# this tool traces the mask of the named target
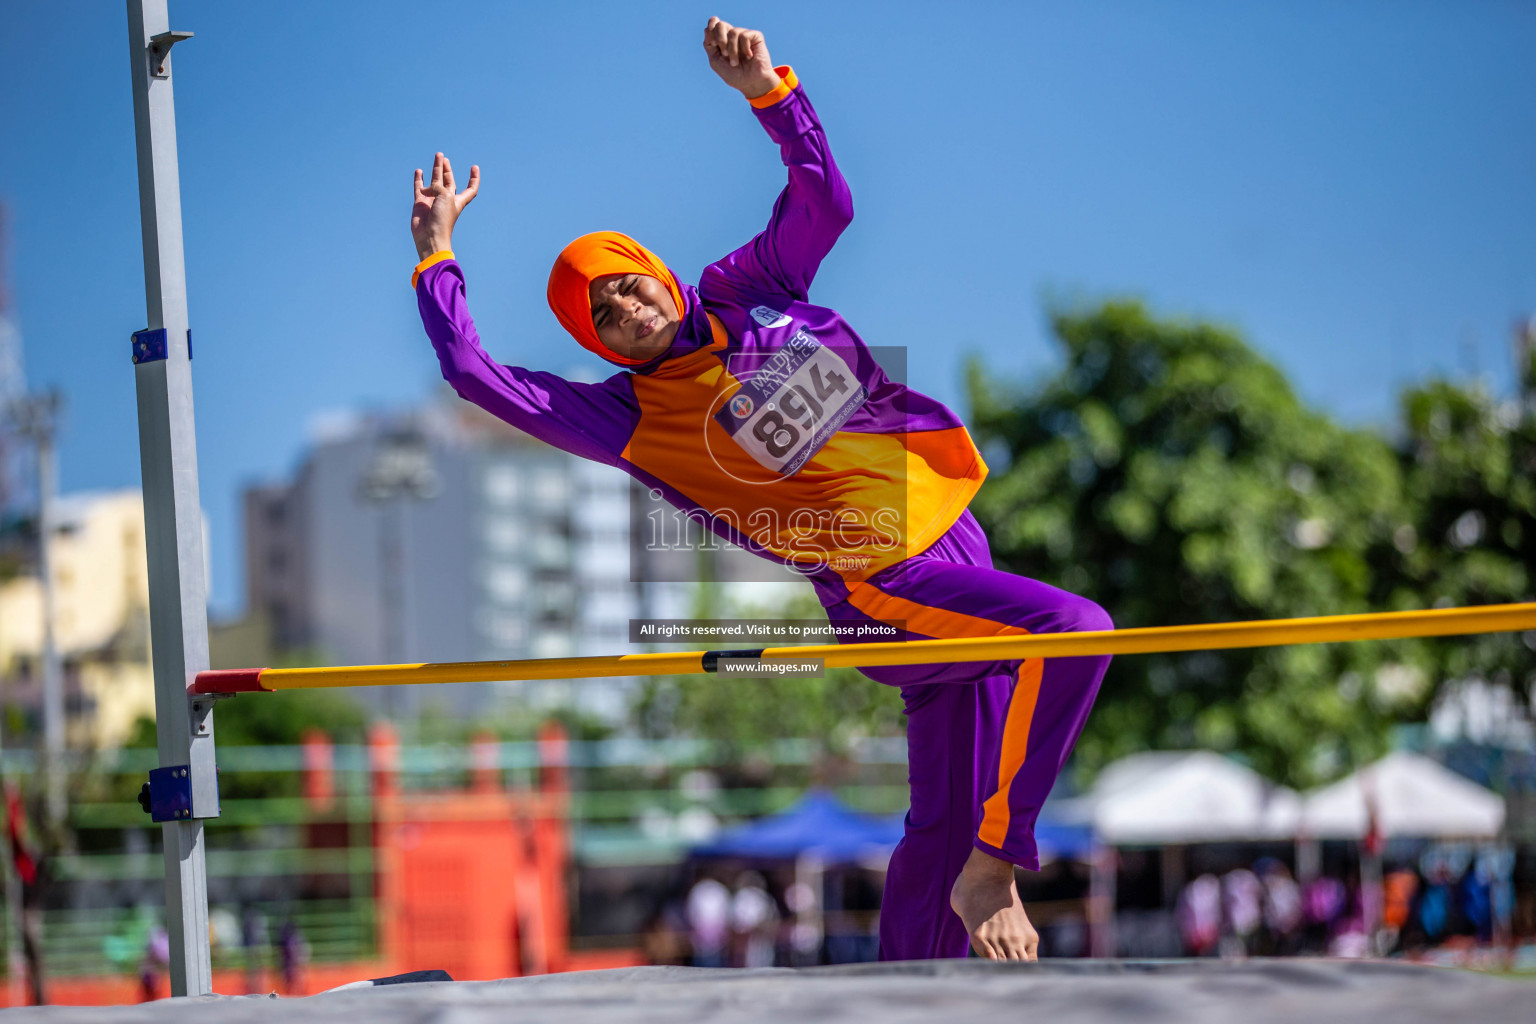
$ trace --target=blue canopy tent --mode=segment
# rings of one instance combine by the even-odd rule
[[[1048,819],[1043,815],[1036,822],[1035,837],[1041,860],[1089,860],[1096,845],[1091,824],[1072,824]]]
[[[868,922],[855,922],[844,911],[844,876],[850,868],[882,865],[904,833],[900,819],[859,814],[825,789],[811,789],[785,811],[723,831],[712,841],[691,850],[693,858],[793,862],[797,883],[810,886],[815,893],[817,906],[803,921],[815,930],[817,947],[823,946],[827,963],[870,961],[877,957],[878,941]]]
[[[690,853],[697,858],[734,858],[764,860],[791,860],[811,854],[826,863],[853,863],[873,854],[888,854],[902,836],[902,820],[861,814],[849,808],[832,793],[823,789],[812,789],[793,805],[779,813],[725,830],[709,842],[694,847]]]
[[[812,789],[793,805],[779,813],[723,831],[711,841],[692,848],[691,855],[700,858],[732,858],[766,860],[792,860],[804,855],[814,855],[826,863],[853,863],[876,853],[888,854],[902,837],[905,815],[873,817],[852,810],[826,789]],[[1091,825],[1065,823],[1042,816],[1036,827],[1036,838],[1042,859],[1088,859],[1095,845]]]
[[[783,812],[725,830],[711,841],[692,848],[691,855],[695,860],[728,859],[752,861],[794,862],[796,879],[812,886],[822,906],[831,912],[843,907],[841,879],[833,878],[854,865],[871,867],[887,858],[903,835],[905,815],[871,817],[852,810],[826,789],[812,789]],[[1043,859],[1087,859],[1094,845],[1091,826],[1040,820],[1036,833]],[[829,927],[824,939],[826,962],[841,963],[875,959],[878,947],[877,936],[863,927],[850,928],[845,917],[841,925]],[[824,925],[819,912],[811,920],[819,933]]]
[[[1035,836],[1039,855],[1042,862],[1054,860],[1090,860],[1095,846],[1095,839],[1091,824],[1075,824],[1053,819],[1042,813],[1035,826]],[[896,839],[900,838],[904,828],[905,812],[890,819]]]

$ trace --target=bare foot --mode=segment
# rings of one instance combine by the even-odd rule
[[[1037,960],[1039,935],[1029,921],[1018,895],[1013,865],[974,848],[952,889],[950,897],[951,907],[961,918],[970,936],[971,945],[978,955],[993,960]]]

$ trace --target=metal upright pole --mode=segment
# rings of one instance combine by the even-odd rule
[[[212,992],[203,818],[217,816],[218,804],[210,707],[188,701],[187,686],[209,665],[202,525],[196,459],[188,319],[173,98],[169,50],[191,33],[170,32],[166,0],[127,0],[141,208],[148,325],[133,341],[143,484],[160,779],[151,775],[155,808],[152,814],[163,826],[172,995],[207,994]]]
[[[65,821],[68,766],[65,762],[66,730],[63,675],[56,630],[56,595],[52,559],[57,472],[55,437],[63,402],[59,392],[52,390],[14,398],[7,408],[0,408],[0,415],[7,415],[15,432],[33,443],[35,453],[37,497],[37,564],[42,620],[42,714],[44,729],[41,771],[44,783],[49,824],[56,835],[60,835]]]
[[[67,779],[69,767],[65,761],[65,710],[63,674],[56,632],[56,594],[54,586],[51,546],[54,535],[54,503],[56,488],[56,460],[53,432],[58,396],[48,396],[41,400],[50,408],[41,418],[36,437],[38,524],[39,539],[38,569],[43,621],[42,686],[44,733],[44,780],[48,818],[55,835],[61,834],[66,814]]]
[[[381,590],[382,601],[383,651],[391,662],[404,662],[404,597],[403,564],[405,495],[395,492],[379,501],[380,521],[380,561],[383,578]],[[390,690],[384,694],[389,719],[401,730],[405,731],[407,696]]]
[[[430,499],[440,491],[440,481],[433,462],[429,441],[414,422],[387,429],[375,457],[359,483],[358,494],[380,509],[380,559],[382,575],[382,648],[386,657],[396,661],[404,658],[407,615],[405,560],[407,502]],[[389,718],[401,729],[416,729],[415,714],[418,705],[415,694],[388,692],[384,699]]]

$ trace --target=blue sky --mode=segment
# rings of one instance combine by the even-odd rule
[[[709,14],[765,30],[774,60],[797,67],[854,191],[857,219],[824,266],[812,299],[839,308],[872,345],[907,345],[910,382],[962,409],[961,358],[976,352],[999,374],[1029,380],[1055,359],[1044,318],[1051,302],[1137,295],[1162,314],[1216,319],[1236,327],[1287,370],[1306,399],[1351,422],[1391,424],[1400,387],[1431,374],[1480,373],[1507,390],[1511,321],[1536,309],[1536,10],[1521,3],[769,3],[528,4],[462,1],[447,8],[392,2],[171,3],[171,27],[197,33],[174,57],[203,502],[211,517],[216,613],[240,608],[238,488],[290,472],[305,447],[306,425],[329,410],[409,405],[433,393],[438,372],[407,282],[414,255],[407,227],[411,172],[442,148],[463,168],[481,163],[485,184],[455,238],[483,337],[498,359],[559,371],[602,370],[562,334],[542,299],[550,259],[571,236],[609,226],[638,236],[688,277],[759,229],[783,178],[775,151],[738,98],[710,74],[699,43]],[[145,323],[125,12],[118,2],[16,4],[0,42],[9,92],[0,109],[0,199],[10,208],[9,274],[31,384],[62,386],[70,403],[60,459],[65,490],[137,485],[139,472],[128,334]]]

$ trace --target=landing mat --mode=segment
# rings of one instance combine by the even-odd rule
[[[5,1021],[83,1024],[242,1024],[253,1022],[409,1024],[666,1024],[716,1022],[735,1024],[895,1024],[1026,1021],[1050,1024],[1106,1024],[1127,1021],[1179,1024],[1355,1024],[1445,1022],[1530,1024],[1536,1017],[1536,980],[1496,978],[1458,970],[1387,963],[1292,959],[1241,961],[1049,961],[1033,964],[998,964],[976,960],[854,965],[805,969],[718,970],[674,967],[645,967],[479,982],[444,982],[361,988],[293,999],[268,996],[216,996],[162,1001],[135,1006],[26,1008],[7,1011]]]

